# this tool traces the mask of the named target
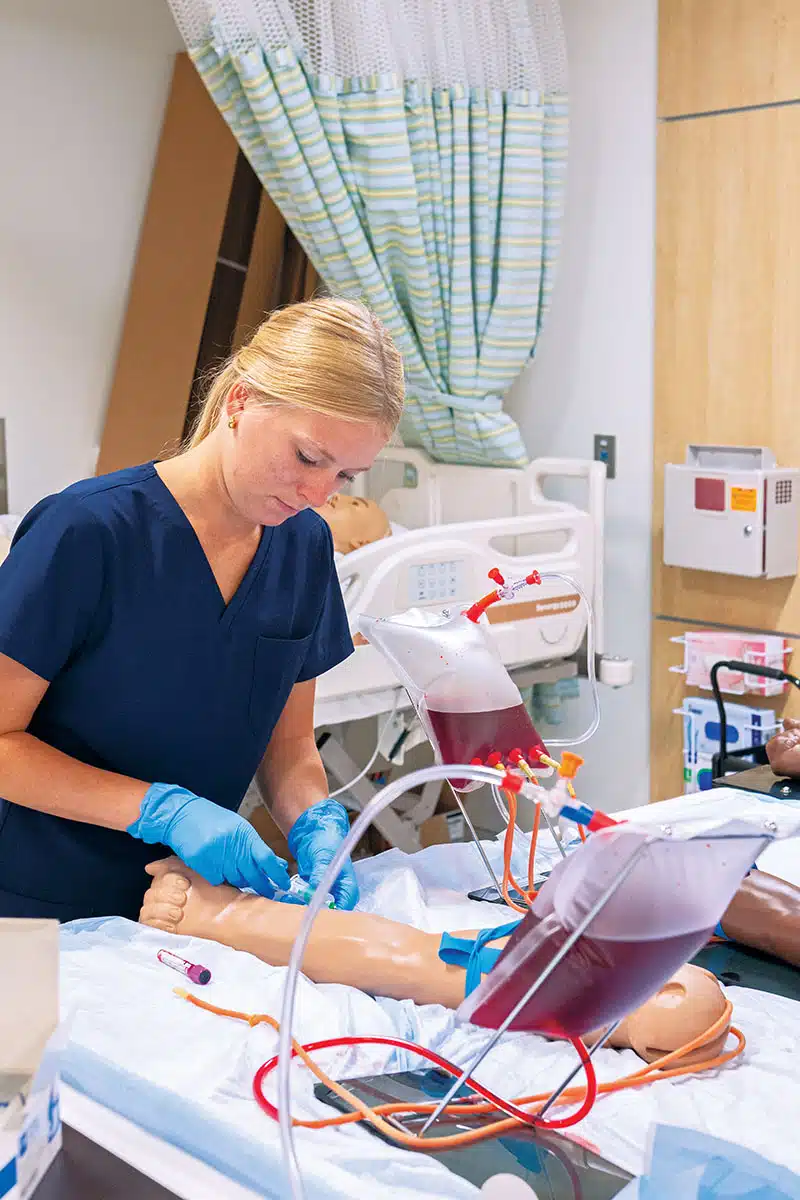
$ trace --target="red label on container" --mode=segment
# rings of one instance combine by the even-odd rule
[[[696,477],[695,482],[695,509],[699,511],[724,512],[726,507],[726,485],[723,479],[706,478]]]

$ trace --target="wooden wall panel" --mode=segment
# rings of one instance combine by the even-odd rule
[[[247,276],[233,342],[235,347],[242,345],[269,313],[277,307],[309,299],[325,291],[318,274],[268,193],[262,192],[261,203]]]
[[[683,648],[670,640],[688,630],[702,629],[704,625],[655,619],[652,624],[651,691],[651,800],[658,801],[681,794],[683,789],[683,768],[682,751],[683,731],[681,718],[672,711],[680,707],[685,696],[713,697],[711,691],[686,688],[683,675],[670,672],[670,666],[681,665],[683,660]],[[793,687],[785,697],[725,696],[727,701],[771,709],[779,714],[800,717],[800,691]],[[794,654],[786,660],[788,670],[800,670],[800,641],[794,640]]]
[[[286,225],[283,217],[267,192],[263,190],[248,271],[243,292],[233,344],[237,349],[248,339],[275,304],[283,257]]]
[[[800,99],[800,3],[796,0],[659,0],[659,116],[666,117]]]
[[[800,634],[800,587],[792,580],[761,581],[667,568],[662,564],[663,464],[683,461],[688,442],[769,445],[782,465],[800,465],[800,224],[800,106],[743,112],[699,120],[661,124],[658,131],[658,196],[656,293],[654,460],[654,614]]]
[[[187,55],[181,53],[177,58],[135,265],[125,322],[102,437],[97,470],[99,474],[156,457],[181,437],[238,150],[236,142]]]

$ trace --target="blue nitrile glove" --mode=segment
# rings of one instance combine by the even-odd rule
[[[313,805],[298,817],[288,835],[289,850],[297,862],[299,875],[315,888],[319,884],[324,873],[350,830],[350,824],[345,808],[336,801],[328,798]],[[354,909],[359,899],[359,890],[352,864],[349,858],[330,891],[335,900],[337,909]]]
[[[139,817],[126,831],[147,843],[161,843],[170,847],[191,868],[212,884],[228,883],[240,889],[249,888],[263,896],[270,897],[276,888],[288,889],[290,885],[286,862],[273,852],[244,818],[183,788],[156,782],[150,786],[143,800]]]

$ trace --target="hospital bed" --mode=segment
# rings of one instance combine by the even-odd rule
[[[281,1173],[277,1129],[255,1106],[250,1088],[255,1069],[275,1052],[275,1035],[263,1026],[252,1028],[186,1006],[172,994],[173,981],[154,959],[163,944],[211,967],[215,979],[202,994],[217,1005],[251,1011],[279,1012],[285,972],[215,943],[168,935],[117,919],[77,922],[62,929],[62,1010],[72,1032],[63,1065],[65,1120],[156,1177],[187,1200],[201,1200],[210,1195],[279,1197]],[[737,1143],[800,1172],[795,1113],[800,1109],[800,1080],[790,1064],[800,1037],[800,973],[779,967],[777,984],[764,966],[762,990],[744,986],[751,957],[727,946],[712,949],[725,960],[720,972],[748,1043],[744,1058],[724,1070],[605,1096],[575,1132],[608,1160],[634,1176],[643,1170],[652,1122],[682,1124]],[[298,1141],[309,1200],[359,1200],[389,1188],[396,1200],[477,1200],[478,1190],[448,1170],[446,1160],[393,1149],[361,1128],[299,1131]],[[471,844],[431,847],[411,857],[395,850],[357,864],[365,909],[401,918],[430,931],[501,924],[508,918],[505,909],[464,899],[468,890],[484,881],[484,866]],[[348,987],[302,983],[295,1035],[302,1041],[349,1034],[393,1034],[431,1047],[452,1061],[466,1062],[485,1036],[441,1007],[375,999]],[[523,1033],[506,1036],[481,1069],[483,1082],[506,1095],[531,1093],[558,1081],[572,1062],[569,1047]],[[751,793],[725,789],[668,801],[626,814],[655,827],[722,804],[731,815],[768,814],[771,821],[795,820],[796,809]],[[332,1075],[344,1079],[409,1068],[406,1053],[360,1048],[324,1060]],[[758,866],[800,884],[800,838],[775,842],[761,855]],[[598,1075],[609,1079],[642,1065],[630,1052],[598,1051]],[[311,1078],[300,1079],[292,1101],[299,1116],[331,1115],[314,1096]],[[520,835],[513,869],[521,872],[527,857],[527,838]],[[542,868],[557,860],[557,850],[542,838]],[[485,849],[499,864],[500,843],[486,842]]]
[[[605,655],[603,564],[604,547],[605,465],[594,461],[560,458],[539,458],[523,469],[474,467],[435,463],[423,450],[390,446],[381,453],[372,469],[352,485],[355,492],[378,502],[392,523],[392,536],[337,557],[337,569],[353,635],[360,615],[387,616],[412,608],[434,611],[468,605],[491,588],[487,573],[497,566],[506,578],[518,578],[536,570],[541,574],[556,573],[566,578],[544,580],[541,586],[492,607],[488,614],[492,634],[504,663],[520,688],[578,675],[589,615],[578,590],[583,590],[593,609],[598,679],[618,687],[632,680],[632,663]],[[368,717],[384,718],[411,705],[386,659],[357,636],[355,654],[317,681],[315,723],[318,730]],[[410,812],[387,811],[375,823],[389,843],[411,854],[420,847],[418,826],[433,813],[440,785],[432,785]],[[329,729],[318,741],[329,776],[341,786],[358,775],[360,766],[346,753],[340,737]],[[353,807],[363,808],[375,790],[362,778],[343,799]],[[579,486],[584,495],[582,503],[545,497],[545,480],[564,491]],[[418,729],[403,744],[408,750],[425,735]],[[391,733],[383,749],[391,750]]]

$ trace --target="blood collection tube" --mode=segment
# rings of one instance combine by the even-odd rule
[[[160,950],[157,955],[158,960],[163,964],[168,966],[182,974],[195,984],[204,985],[211,981],[211,973],[209,969],[199,964],[194,964],[173,953],[166,950]]]

